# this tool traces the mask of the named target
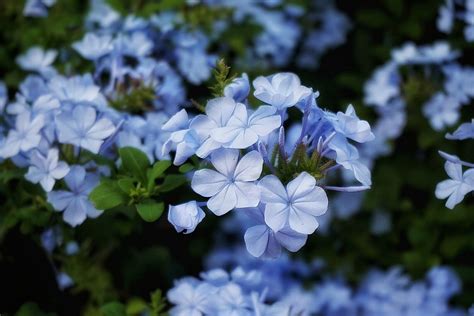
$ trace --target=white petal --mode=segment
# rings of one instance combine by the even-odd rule
[[[244,238],[247,250],[252,256],[257,257],[261,257],[265,252],[267,248],[269,239],[269,228],[265,225],[259,225],[248,228],[245,233]]]
[[[221,174],[213,170],[207,169],[202,169],[195,172],[193,176],[191,186],[194,191],[202,196],[206,197],[210,197],[216,194],[221,191],[228,182],[227,178]]]
[[[235,180],[242,181],[253,181],[257,180],[260,176],[262,171],[263,165],[263,160],[259,152],[254,150],[248,153],[240,159],[235,170],[234,175]]]
[[[230,180],[233,176],[235,171],[239,156],[239,152],[237,150],[227,149],[221,149],[214,152],[211,156],[211,161],[216,170],[222,174]]]
[[[237,201],[236,206],[238,208],[256,207],[260,201],[260,189],[256,184],[247,182],[235,182]]]
[[[288,221],[288,217],[290,209],[287,204],[281,203],[268,203],[265,207],[265,222],[272,230],[276,232],[284,228]]]
[[[237,202],[237,198],[234,185],[227,185],[219,192],[214,196],[208,200],[207,205],[208,207],[215,215],[220,216],[228,212],[236,207]]]
[[[312,234],[316,230],[319,225],[315,217],[307,213],[294,208],[290,206],[289,219],[288,221],[290,228],[299,233],[306,234]]]
[[[301,212],[304,212],[311,215],[315,216],[319,216],[323,214],[327,211],[328,205],[328,200],[327,196],[325,192],[322,188],[318,187],[314,187],[311,191],[306,193],[305,195],[301,195],[296,199],[292,201],[292,205],[294,209],[296,209]]]
[[[298,177],[289,182],[287,186],[288,195],[291,200],[303,196],[309,192],[315,187],[316,183],[316,182],[315,178],[306,172],[302,172]]]
[[[285,187],[283,186],[281,182],[276,176],[272,175],[268,175],[261,180],[258,185],[261,190],[261,201],[265,203],[281,203],[285,204],[289,201]]]

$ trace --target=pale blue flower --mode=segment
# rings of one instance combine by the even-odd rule
[[[62,190],[52,191],[47,194],[47,199],[56,211],[64,211],[63,216],[65,222],[72,226],[76,226],[84,222],[87,217],[95,218],[101,214],[101,211],[97,210],[90,201],[88,195],[99,183],[99,178],[96,174],[86,173],[85,169],[81,166],[72,166],[69,172],[65,179],[66,184],[70,191]]]
[[[25,111],[16,117],[15,128],[10,130],[7,137],[0,150],[0,156],[4,158],[12,157],[16,155],[20,152],[26,152],[36,147],[40,144],[41,138],[40,130],[44,127],[44,116],[40,115],[32,118],[31,112]]]
[[[8,100],[8,96],[6,87],[3,81],[0,81],[0,113],[2,113],[6,104]]]
[[[281,116],[275,114],[277,108],[270,106],[261,106],[254,112],[250,114],[244,104],[238,102],[233,114],[228,121],[225,126],[212,130],[210,134],[212,139],[222,144],[227,148],[244,149],[256,143],[260,137],[266,136],[281,126]]]
[[[244,238],[247,250],[252,256],[259,257],[267,257],[276,258],[280,256],[282,247],[283,247],[292,252],[296,252],[303,247],[307,239],[307,235],[298,233],[287,227],[285,227],[279,231],[275,232],[265,223],[264,216],[264,205],[260,204],[258,208],[252,208],[237,210],[240,212],[246,212],[246,214],[256,221],[256,225],[248,228],[245,233]]]
[[[85,102],[94,103],[101,97],[100,92],[100,87],[95,84],[91,74],[87,74],[82,76],[76,76],[68,78],[60,76],[56,76],[51,79],[48,83],[48,87],[53,95],[55,95],[60,101],[81,102]]]
[[[446,0],[445,5],[442,5],[439,9],[439,14],[437,20],[437,24],[438,30],[439,30],[445,33],[450,33],[452,30],[454,22],[455,16],[453,1],[451,0]]]
[[[362,143],[374,140],[375,137],[371,130],[370,126],[368,122],[364,120],[360,120],[356,114],[354,109],[352,105],[349,105],[345,113],[339,111],[333,121],[333,125],[336,131],[344,136],[360,143]]]
[[[261,155],[256,151],[252,151],[248,153],[239,160],[239,153],[237,150],[221,149],[214,152],[211,156],[211,162],[217,171],[209,169],[203,169],[196,171],[192,179],[191,187],[197,193],[205,197],[210,197],[207,203],[208,208],[215,214],[220,216],[235,208],[254,207],[258,205],[260,196],[260,191],[255,182],[259,177],[262,171],[263,163]]]
[[[83,148],[97,154],[105,139],[113,134],[115,130],[113,123],[108,118],[101,118],[97,119],[97,115],[96,110],[92,107],[79,105],[75,107],[72,111],[63,112],[56,117],[56,121],[59,141],[62,143],[72,144]]]
[[[266,176],[258,183],[261,190],[261,202],[265,204],[265,222],[273,231],[277,232],[283,229],[287,224],[293,230],[298,233],[305,234],[312,234],[319,225],[316,217],[325,213],[328,207],[328,199],[326,193],[321,187],[317,186],[315,178],[303,171],[300,175],[288,183],[285,188],[279,179],[273,175]]]
[[[393,62],[389,62],[376,70],[368,81],[364,84],[364,102],[370,105],[381,107],[388,105],[390,100],[394,99],[400,95],[400,88],[399,86],[401,79],[397,69],[397,64]]]
[[[359,154],[357,148],[348,142],[345,138],[340,135],[337,135],[329,142],[328,147],[334,151],[336,155],[335,159],[337,164],[341,165],[344,169],[349,170],[359,182],[365,186],[371,186],[371,173],[367,166],[360,161],[359,160]]]
[[[214,297],[216,290],[214,287],[206,283],[194,283],[182,281],[167,293],[167,298],[169,302],[175,305],[169,312],[171,316],[197,316],[208,315],[213,312],[212,300]]]
[[[109,54],[113,49],[112,41],[112,37],[108,35],[98,35],[94,33],[87,33],[82,40],[74,43],[72,47],[83,57],[90,60],[96,60],[105,55]]]
[[[52,6],[56,3],[56,0],[27,0],[27,1],[24,8],[23,13],[24,16],[33,17],[47,17],[48,15],[48,8]]]
[[[292,73],[278,73],[268,77],[258,77],[252,82],[255,89],[254,96],[258,99],[277,108],[279,111],[295,105],[302,100],[309,96],[312,92],[312,90],[306,87],[302,86],[299,77]]]
[[[185,234],[189,234],[193,232],[198,224],[202,221],[205,216],[205,214],[201,208],[197,205],[196,201],[190,201],[184,204],[176,205],[170,205],[168,213],[168,220],[175,228],[178,233],[183,232],[183,230]]]
[[[31,48],[24,54],[19,56],[16,60],[19,66],[24,70],[31,71],[44,72],[49,70],[57,55],[57,51],[53,50],[45,50],[40,47],[35,46]]]
[[[35,151],[31,154],[30,161],[31,164],[25,176],[27,180],[33,183],[40,183],[43,189],[47,192],[51,191],[55,183],[55,181],[64,178],[68,173],[70,169],[66,163],[62,161],[59,161],[59,156],[58,149],[53,148],[48,151],[47,156],[42,155],[39,151]]]
[[[474,138],[474,120],[473,118],[471,122],[464,123],[459,126],[458,129],[451,134],[446,134],[446,138],[448,139],[455,140],[453,139],[460,140],[464,140],[470,138]]]
[[[218,289],[218,295],[215,301],[215,307],[217,311],[217,315],[236,316],[250,316],[254,315],[250,310],[251,306],[251,302],[245,295],[242,290],[238,285],[233,283],[230,283]]]
[[[451,179],[445,180],[439,183],[436,188],[435,194],[438,199],[443,199],[448,198],[446,203],[446,207],[452,209],[465,198],[463,197],[470,192],[474,191],[474,168],[468,170],[463,173],[461,164],[453,163],[449,161],[446,161],[445,166],[445,170]]]
[[[29,75],[20,85],[19,89],[21,93],[27,101],[32,102],[36,100],[40,96],[49,92],[44,79],[40,76],[36,75]]]
[[[237,102],[242,102],[247,98],[250,91],[250,85],[248,75],[244,72],[241,77],[238,77],[234,79],[231,83],[224,88],[224,96],[232,98]]]
[[[86,21],[90,24],[96,24],[105,29],[111,26],[120,20],[120,14],[112,9],[113,8],[103,0],[91,0],[91,8]]]

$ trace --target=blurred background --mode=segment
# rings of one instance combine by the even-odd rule
[[[153,223],[146,223],[138,217],[112,211],[72,229],[62,221],[60,216],[43,205],[33,194],[42,194],[31,184],[10,173],[4,162],[0,182],[0,197],[3,201],[0,213],[0,311],[15,314],[27,301],[36,303],[23,308],[23,315],[41,315],[39,310],[64,315],[94,315],[95,308],[111,300],[147,300],[151,291],[169,289],[174,279],[187,275],[198,275],[204,268],[206,255],[219,246],[242,242],[241,237],[223,224],[230,219],[208,216],[195,232],[189,235],[177,234],[164,217]],[[436,184],[447,177],[438,150],[454,153],[462,157],[472,158],[474,142],[453,142],[443,138],[447,130],[435,132],[423,115],[422,106],[437,89],[437,82],[409,70],[404,76],[401,89],[406,105],[406,125],[400,136],[390,141],[391,151],[375,161],[372,171],[373,187],[359,198],[344,201],[341,209],[309,239],[307,245],[294,256],[305,260],[324,259],[327,271],[342,271],[349,282],[356,284],[370,268],[400,266],[414,279],[423,277],[431,266],[448,265],[455,269],[464,284],[462,293],[454,298],[454,305],[468,307],[474,300],[474,199],[470,195],[453,210],[448,210],[434,195]],[[316,46],[309,50],[311,29],[321,29],[325,22],[317,13],[327,11],[325,1],[309,1],[287,0],[272,9],[278,11],[289,5],[299,8],[297,19],[302,32],[282,62],[270,53],[247,54],[250,49],[261,44],[253,40],[262,30],[261,25],[250,20],[234,26],[215,36],[216,28],[213,22],[227,16],[228,11],[203,4],[174,0],[108,0],[107,4],[123,17],[131,15],[148,19],[161,12],[179,12],[191,26],[200,28],[210,39],[207,51],[225,60],[235,74],[246,72],[250,78],[282,71],[293,72],[300,76],[302,83],[319,91],[318,105],[334,111],[344,111],[348,104],[354,105],[360,117],[372,123],[377,120],[378,113],[364,102],[364,86],[377,68],[390,60],[392,50],[406,43],[429,44],[442,39],[463,53],[458,62],[462,64],[474,64],[474,46],[463,39],[462,31],[456,29],[449,35],[439,32],[436,24],[442,0],[417,1],[395,0],[333,1],[329,6],[340,16],[312,41],[323,43],[326,37],[341,39],[323,48]],[[86,19],[92,4],[79,0],[59,0],[47,7],[47,17],[24,16],[25,1],[1,0],[0,5],[0,79],[5,82],[10,100],[26,75],[15,62],[16,57],[35,45],[58,50],[57,68],[66,74],[89,72],[93,66],[70,49],[71,45],[82,38],[87,30]],[[186,101],[193,99],[204,104],[209,97],[210,78],[197,84],[186,82]],[[45,226],[60,230],[64,242],[61,249],[50,254],[44,248]],[[177,204],[193,194],[185,187],[166,197],[165,203]],[[56,276],[59,265],[73,281],[74,285],[63,289]],[[460,123],[472,119],[472,108],[464,107]],[[75,241],[78,249],[68,256],[67,244]],[[286,37],[289,26],[283,24],[277,32]]]

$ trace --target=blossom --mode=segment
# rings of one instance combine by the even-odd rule
[[[233,283],[229,283],[218,290],[218,296],[216,300],[216,308],[218,312],[218,315],[239,316],[250,316],[254,314],[250,312],[251,303],[244,294],[242,290],[238,285]]]
[[[337,113],[335,122],[334,123],[334,127],[336,131],[342,134],[346,137],[351,139],[357,142],[362,143],[374,140],[375,137],[371,130],[369,123],[365,120],[361,120],[358,118],[352,105],[349,105],[345,113],[341,112]]]
[[[249,115],[244,104],[238,103],[237,104],[235,111],[228,121],[226,125],[211,131],[211,137],[216,141],[223,144],[223,147],[229,148],[244,149],[256,143],[260,137],[266,136],[276,129],[281,126],[281,118],[279,115],[275,115],[276,108],[269,106],[261,106],[253,113]]]
[[[281,230],[288,224],[290,228],[296,232],[303,234],[312,234],[319,225],[315,218],[325,213],[328,207],[328,199],[324,190],[316,185],[316,179],[306,172],[302,172],[300,175],[288,183],[285,188],[278,178],[273,175],[266,176],[261,180],[258,185],[261,189],[261,202],[266,204],[265,209],[265,221],[267,225],[277,232]]]
[[[446,134],[446,138],[449,139],[464,140],[470,138],[474,138],[474,120],[473,118],[471,122],[464,123],[459,126],[458,129],[451,134]]]
[[[239,102],[243,102],[247,97],[250,91],[250,86],[248,76],[245,72],[242,76],[237,78],[233,79],[231,83],[227,85],[224,89],[224,96],[232,98],[236,101]]]
[[[47,200],[53,207],[56,211],[64,211],[63,217],[66,222],[72,226],[76,226],[82,223],[88,217],[94,218],[101,214],[101,212],[95,208],[88,198],[89,193],[96,187],[99,182],[99,178],[94,174],[88,174],[82,166],[76,166],[71,167],[69,172],[65,178],[65,181],[69,191],[64,190],[52,191],[47,194]]]
[[[68,78],[61,76],[54,76],[48,83],[48,87],[53,95],[57,97],[61,101],[79,102],[83,102],[94,103],[100,96],[100,87],[95,84],[91,75],[87,74],[82,76],[76,76]]]
[[[328,147],[334,151],[336,155],[335,161],[344,168],[352,172],[357,180],[365,186],[371,186],[371,173],[369,169],[363,163],[359,161],[359,154],[357,148],[348,142],[345,138],[340,135],[337,135],[329,142]]]
[[[183,281],[173,288],[167,293],[167,297],[170,302],[175,305],[169,312],[171,316],[189,316],[187,315],[197,316],[206,315],[212,311],[212,306],[211,299],[216,289],[207,283],[193,284]]]
[[[438,199],[443,199],[448,198],[446,202],[446,207],[452,209],[459,203],[463,200],[465,195],[474,190],[474,168],[466,170],[463,175],[461,164],[453,163],[449,161],[446,161],[445,166],[445,170],[451,179],[445,180],[439,183],[438,184],[435,191],[435,194]]]
[[[76,145],[88,150],[96,154],[99,152],[100,147],[106,138],[112,135],[116,129],[113,124],[108,118],[103,118],[97,119],[97,114],[95,108],[80,105],[75,107],[72,111],[64,112],[60,113],[56,118],[56,121],[58,133],[58,138],[61,143],[66,143]]]
[[[278,73],[268,77],[258,77],[252,82],[255,89],[254,96],[258,99],[277,108],[279,111],[295,105],[303,99],[309,96],[312,92],[310,89],[301,85],[300,80],[294,73]]]
[[[203,169],[196,171],[192,179],[191,187],[197,193],[205,197],[210,197],[207,203],[208,208],[215,214],[220,216],[235,208],[252,207],[257,206],[259,202],[260,192],[255,182],[259,177],[262,171],[263,164],[263,160],[260,154],[256,151],[250,151],[238,161],[239,153],[237,150],[221,149],[214,152],[211,156],[211,162],[217,171],[208,169]]]
[[[15,129],[10,130],[6,139],[0,151],[0,156],[5,158],[12,157],[18,154],[20,151],[25,152],[38,146],[41,140],[40,130],[44,127],[44,116],[38,115],[32,119],[30,111],[25,111],[16,116]]]
[[[57,55],[57,51],[53,50],[44,50],[40,47],[35,46],[31,48],[24,54],[19,56],[16,60],[18,64],[23,70],[32,71],[44,72],[44,71],[48,70],[54,61]]]
[[[43,188],[46,192],[50,192],[55,184],[55,181],[61,179],[66,176],[70,169],[65,162],[59,161],[58,149],[52,147],[48,152],[46,157],[42,155],[39,151],[34,151],[31,156],[30,161],[31,164],[25,177],[28,180],[33,183],[40,183]]]
[[[112,40],[111,36],[107,35],[97,35],[93,33],[87,33],[81,41],[76,42],[72,45],[75,50],[83,57],[90,60],[95,60],[109,53],[113,50]]]
[[[186,203],[178,205],[170,205],[168,213],[168,220],[175,228],[178,233],[184,231],[185,235],[186,234],[192,233],[205,216],[205,214],[201,208],[197,205],[196,201],[191,201]]]
[[[265,222],[264,217],[264,205],[260,203],[259,207],[255,208],[242,209],[238,211],[244,211],[256,221],[256,225],[249,227],[245,233],[244,238],[247,250],[252,255],[256,257],[260,257],[262,256],[275,258],[279,256],[283,247],[292,252],[298,251],[306,243],[307,237],[306,235],[295,232],[288,227],[285,227],[277,232],[273,231]]]

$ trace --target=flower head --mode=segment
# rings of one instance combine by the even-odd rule
[[[315,218],[325,213],[328,207],[328,199],[324,190],[316,185],[316,179],[304,171],[297,177],[288,183],[286,189],[278,178],[273,175],[266,176],[260,181],[258,186],[261,188],[261,202],[265,204],[265,222],[276,232],[280,231],[288,224],[290,228],[296,232],[303,234],[312,234],[319,225]]]
[[[221,149],[211,154],[211,163],[217,170],[203,169],[196,171],[193,177],[191,186],[194,191],[202,196],[211,197],[206,204],[212,212],[220,216],[235,208],[254,207],[258,205],[260,194],[259,190],[255,182],[259,177],[262,171],[263,163],[261,155],[256,151],[251,151],[239,160],[239,153],[237,150]]]
[[[44,190],[47,192],[51,191],[55,183],[55,181],[61,179],[67,175],[70,169],[66,163],[58,160],[58,149],[52,147],[48,152],[46,157],[42,155],[39,151],[34,151],[31,156],[30,161],[31,164],[25,177],[28,181],[35,183],[40,183]]]

